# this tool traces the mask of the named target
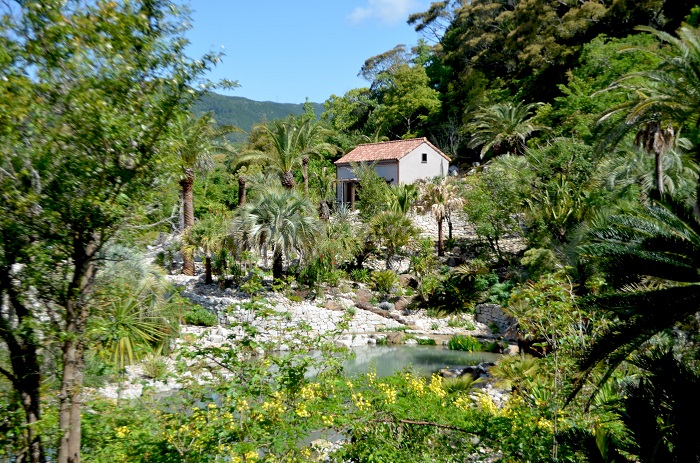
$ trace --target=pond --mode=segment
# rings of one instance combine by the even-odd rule
[[[475,365],[484,362],[495,362],[503,355],[486,352],[472,352],[448,350],[441,346],[403,346],[378,346],[358,347],[352,348],[356,358],[347,361],[344,366],[346,373],[350,376],[361,374],[376,369],[377,376],[382,377],[389,376],[408,367],[412,367],[415,372],[426,376],[436,372],[442,368]]]

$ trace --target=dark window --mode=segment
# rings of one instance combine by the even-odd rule
[[[427,153],[422,153],[422,158],[421,162],[423,163],[427,163]]]

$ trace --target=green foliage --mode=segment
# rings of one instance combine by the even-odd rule
[[[418,343],[418,345],[428,345],[432,346],[437,344],[436,343],[435,339],[429,338],[416,338],[416,340]]]
[[[371,280],[371,278],[369,270],[364,268],[359,269],[355,269],[351,270],[350,274],[350,278],[354,281],[361,283],[369,283]]]
[[[387,203],[389,204],[390,197],[389,188],[383,178],[379,177],[374,168],[374,164],[360,164],[352,166],[352,170],[355,176],[359,181],[359,187],[357,192],[358,198],[357,207],[362,219],[367,222],[377,215],[386,210]]]
[[[372,272],[371,278],[373,287],[375,290],[383,294],[390,294],[393,288],[398,284],[399,280],[397,274],[392,270],[381,270]]]
[[[511,160],[500,158],[490,164],[488,169],[479,175],[472,176],[468,180],[468,188],[464,195],[464,209],[470,223],[474,225],[476,234],[486,241],[491,249],[499,260],[506,260],[501,241],[506,236],[517,236],[521,233],[517,218],[517,214],[521,209],[522,196],[526,194],[528,182],[523,182],[522,178],[518,176],[518,168],[512,163],[522,163],[521,158]]]
[[[212,312],[199,305],[193,304],[190,309],[183,314],[183,322],[190,325],[202,326],[209,327],[217,325],[219,321],[216,315]]]
[[[459,350],[472,352],[484,350],[483,349],[482,343],[472,336],[464,335],[453,335],[448,341],[447,345],[449,349],[454,350]]]

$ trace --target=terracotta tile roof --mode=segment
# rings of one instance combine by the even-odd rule
[[[425,138],[414,138],[416,139],[398,140],[385,142],[366,144],[361,144],[336,161],[335,164],[346,164],[352,162],[369,162],[389,160],[399,160],[424,143],[428,144],[431,147],[439,154],[449,161],[451,159],[433,145]]]

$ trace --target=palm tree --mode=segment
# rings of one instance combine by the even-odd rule
[[[198,251],[205,256],[205,284],[210,284],[213,282],[212,273],[212,256],[225,247],[229,237],[227,231],[229,217],[225,214],[216,214],[210,213],[205,219],[197,221],[194,225],[187,230],[183,237],[186,244],[188,252]]]
[[[659,60],[660,64],[656,69],[631,73],[618,80],[608,90],[621,90],[632,96],[628,101],[604,113],[598,121],[602,122],[616,114],[624,114],[624,119],[610,133],[604,144],[617,144],[626,134],[636,130],[639,134],[636,140],[655,155],[657,191],[663,193],[662,158],[678,128],[687,125],[694,129],[700,125],[700,30],[688,27],[681,27],[678,31],[678,37],[647,27],[638,27],[637,29],[654,35],[658,41],[669,46],[660,46],[646,51]],[[700,214],[700,207],[696,207],[696,214]],[[695,200],[700,205],[700,195]]]
[[[229,145],[225,138],[227,134],[240,131],[237,127],[229,126],[214,127],[214,121],[212,115],[208,113],[198,118],[190,114],[182,115],[175,120],[171,132],[171,142],[182,170],[180,185],[182,189],[183,207],[183,232],[187,231],[194,223],[193,186],[196,172],[205,172],[211,169],[214,165],[211,155],[216,154],[231,154],[235,151]],[[183,275],[194,275],[194,262],[191,255],[183,251]]]
[[[454,183],[447,177],[434,179],[420,184],[418,198],[419,206],[419,210],[425,211],[429,210],[431,214],[436,220],[438,227],[438,256],[444,256],[444,240],[443,223],[450,211],[455,210],[463,206],[464,201],[459,194]]]
[[[271,248],[273,255],[273,277],[277,279],[282,277],[283,265],[283,257],[290,259],[295,255],[302,257],[309,253],[315,241],[319,235],[320,226],[311,202],[306,198],[293,190],[276,188],[266,188],[259,191],[255,200],[247,203],[237,211],[237,215],[234,221],[234,232],[240,235],[242,241],[256,248],[262,253]]]
[[[302,167],[302,175],[304,179],[304,191],[308,195],[308,164],[311,156],[317,156],[324,151],[336,152],[337,147],[322,140],[328,133],[321,124],[308,115],[303,115],[298,117],[290,116],[284,119],[275,120],[272,124],[259,127],[270,142],[266,151],[253,150],[245,151],[239,159],[238,163],[255,162],[266,163],[281,174],[281,185],[287,189],[293,189],[295,185],[293,170],[297,167]]]
[[[579,247],[582,256],[594,261],[602,268],[618,279],[617,286],[627,290],[584,299],[584,305],[590,309],[609,314],[613,321],[605,334],[597,338],[579,363],[582,373],[576,392],[583,385],[583,381],[598,365],[605,364],[606,368],[601,384],[607,380],[617,366],[654,335],[697,312],[700,305],[700,275],[697,270],[700,266],[700,222],[686,205],[668,199],[664,202],[656,202],[635,215],[615,215],[591,230],[588,243]],[[664,284],[647,287],[639,283],[649,278],[661,280]]]
[[[505,102],[483,108],[475,113],[472,121],[466,128],[473,134],[467,146],[473,149],[481,147],[480,154],[482,159],[491,150],[495,157],[503,152],[514,154],[523,154],[527,138],[534,132],[543,129],[533,122],[531,116],[534,110],[540,103],[535,103],[526,105],[521,102],[514,105],[510,102]]]
[[[402,184],[398,185],[390,185],[389,190],[394,200],[391,202],[389,207],[394,211],[406,214],[408,213],[418,197],[418,191],[415,184]]]

